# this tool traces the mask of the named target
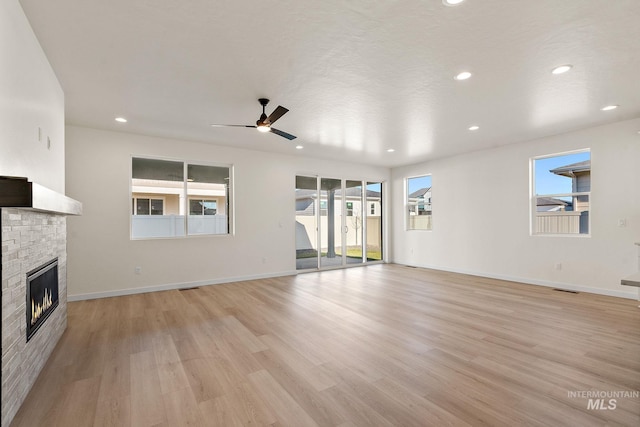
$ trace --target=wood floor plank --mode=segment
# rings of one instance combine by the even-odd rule
[[[618,398],[615,410],[594,409],[587,399],[570,394],[581,391],[624,391],[640,393],[640,313],[636,301],[582,293],[572,294],[557,292],[549,288],[465,275],[393,265],[378,265],[362,268],[330,271],[170,291],[68,303],[68,327],[11,426],[82,425],[107,426],[166,426],[187,425],[256,426],[307,425],[340,426],[484,425],[499,426],[640,426],[640,396]]]
[[[55,419],[55,426],[92,426],[94,421],[100,384],[100,376],[79,380],[74,382],[70,391],[66,396]]]
[[[175,427],[193,427],[206,425],[205,420],[202,416],[202,414],[193,394],[189,388],[186,388],[171,392],[163,395],[163,400],[167,417],[167,425]]]
[[[319,426],[307,413],[266,370],[262,370],[249,374],[249,379],[260,394],[265,398],[266,402],[273,410],[280,424],[294,427],[315,426]]]
[[[129,394],[121,397],[101,400],[98,401],[93,427],[126,427],[131,426],[131,403]]]
[[[233,410],[233,405],[227,396],[221,396],[199,403],[199,408],[203,419],[206,420],[206,425],[232,427],[241,427],[245,425]]]
[[[327,399],[325,394],[317,392],[317,388],[310,384],[285,362],[270,351],[266,351],[255,354],[260,362],[269,373],[278,383],[303,409],[314,421],[320,425],[334,425],[342,423],[345,420],[335,411],[335,407],[332,402]],[[321,370],[321,367],[316,366],[315,369]],[[323,388],[322,391],[329,389]]]
[[[131,365],[130,369],[131,375],[131,421],[133,426],[153,426],[165,422],[166,418],[162,396],[160,379],[153,351],[149,350],[144,352],[136,353],[131,355]]]

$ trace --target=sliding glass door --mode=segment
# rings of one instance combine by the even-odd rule
[[[367,213],[366,218],[365,230],[366,236],[366,261],[380,261],[383,259],[382,248],[383,234],[382,219],[383,194],[382,193],[382,183],[378,182],[367,182],[366,191],[365,208]]]
[[[341,187],[342,183],[340,179],[322,178],[320,180],[320,246],[322,252],[320,258],[320,268],[341,266],[343,264],[342,259],[342,235],[341,231],[342,227],[341,204]]]
[[[382,260],[382,184],[333,178],[296,176],[296,269],[301,270],[336,268],[368,262]]]
[[[299,270],[314,269],[318,268],[319,255],[317,250],[318,248],[318,211],[319,207],[318,198],[318,181],[317,177],[296,176],[296,221],[295,225],[296,241],[296,268]]]
[[[364,224],[363,220],[364,216],[363,207],[363,190],[362,181],[356,181],[346,180],[344,196],[344,217],[345,223],[344,228],[346,252],[345,253],[347,264],[356,264],[364,262],[364,247],[363,230]]]

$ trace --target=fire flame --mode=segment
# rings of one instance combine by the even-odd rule
[[[32,308],[31,325],[33,326],[37,321],[44,313],[45,311],[53,305],[53,302],[51,292],[47,289],[45,289],[43,298],[41,303],[35,303],[32,298],[31,302]]]

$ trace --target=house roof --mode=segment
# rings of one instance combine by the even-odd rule
[[[392,167],[539,138],[640,116],[637,76],[640,65],[640,0],[562,0],[514,1],[498,0],[466,1],[455,7],[444,6],[442,1],[240,1],[147,1],[19,0],[21,6],[65,93],[65,120],[72,125],[285,154]],[[268,97],[267,115],[280,104],[291,111],[278,120],[276,127],[298,137],[292,144],[273,134],[262,134],[247,128],[212,128],[210,124],[253,125],[262,111],[257,98]],[[570,61],[574,67],[567,75],[552,76],[551,69]],[[612,100],[622,108],[602,114],[603,100]],[[471,79],[457,82],[453,77],[463,70],[473,73]],[[114,121],[116,112],[130,119],[125,125]],[[481,132],[468,132],[470,124],[480,124]]]
[[[430,191],[432,187],[425,187],[427,188],[422,188],[411,193],[408,197],[411,198],[416,198],[424,196],[424,195]]]
[[[590,171],[590,160],[587,160],[579,162],[563,166],[550,170],[550,172],[559,175],[566,176],[570,177],[577,173],[586,172]]]
[[[555,198],[549,197],[537,197],[536,200],[536,205],[539,206],[567,206],[571,205],[571,203],[567,201]]]

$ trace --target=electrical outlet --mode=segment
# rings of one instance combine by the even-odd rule
[[[557,271],[561,271],[562,269],[562,264],[560,263],[556,263],[555,266],[555,270]]]
[[[140,266],[136,266],[134,269],[135,274],[140,275],[142,271],[142,268]]]

